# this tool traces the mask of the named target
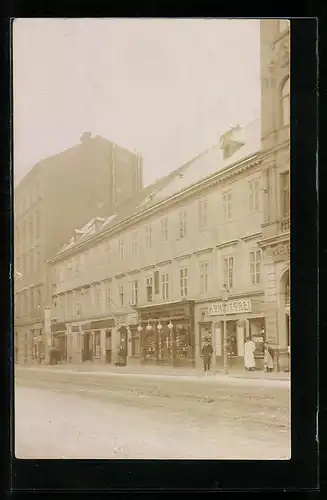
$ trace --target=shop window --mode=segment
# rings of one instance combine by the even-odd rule
[[[94,351],[93,349],[95,359],[99,359],[101,355],[101,342],[100,331],[95,331],[94,334]]]
[[[199,349],[200,353],[202,353],[202,349],[205,341],[208,340],[212,345],[212,336],[211,323],[206,323],[208,324],[201,324],[199,328]]]
[[[140,335],[138,331],[136,330],[132,330],[132,356],[140,356]]]
[[[192,359],[193,353],[192,341],[190,337],[189,329],[187,324],[180,325],[176,325],[176,358],[182,360]]]
[[[145,359],[156,359],[156,340],[155,333],[153,329],[150,332],[145,329],[145,336],[144,351],[144,355]]]

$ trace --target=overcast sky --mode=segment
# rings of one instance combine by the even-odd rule
[[[217,141],[220,135],[232,125],[247,123],[260,116],[260,65],[259,20],[212,20],[124,19],[19,19],[14,22],[13,55],[14,87],[14,167],[16,180],[20,180],[37,161],[77,144],[82,133],[86,131],[102,136],[132,150],[137,149],[144,156],[144,180],[146,184],[176,168]]]

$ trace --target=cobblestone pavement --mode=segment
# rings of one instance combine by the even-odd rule
[[[287,459],[290,455],[289,385],[287,381],[257,380],[187,376],[183,377],[143,375],[112,373],[104,377],[102,372],[82,372],[71,370],[50,370],[17,368],[15,378],[15,421],[16,455],[20,458],[108,458],[253,459]]]

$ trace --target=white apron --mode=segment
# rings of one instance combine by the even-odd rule
[[[245,368],[255,368],[255,357],[254,359],[255,343],[252,341],[248,341],[250,342],[245,342],[244,347],[244,362]]]

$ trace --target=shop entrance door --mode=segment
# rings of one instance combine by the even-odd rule
[[[90,333],[84,333],[83,338],[82,358],[82,361],[89,361],[91,360],[90,341]]]
[[[165,324],[160,332],[158,329],[158,356],[157,363],[165,365],[171,364],[172,360],[172,333],[170,329]]]

